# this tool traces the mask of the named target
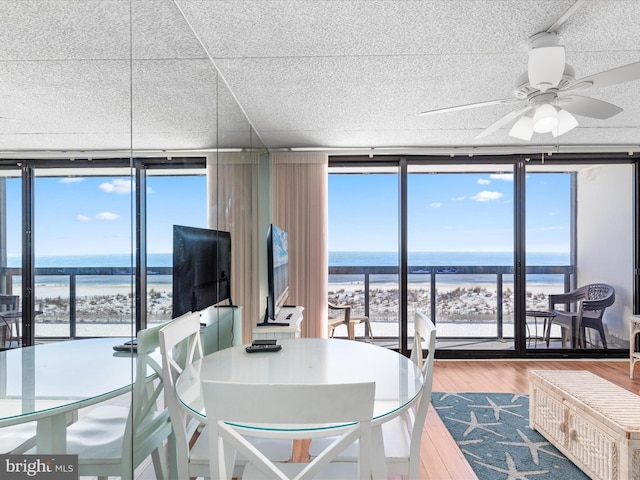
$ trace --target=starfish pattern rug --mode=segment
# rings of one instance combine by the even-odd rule
[[[529,427],[529,395],[496,393],[444,393],[434,392],[432,402],[437,412],[480,480],[580,480],[589,478],[541,435]]]

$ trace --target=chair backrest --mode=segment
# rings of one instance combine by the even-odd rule
[[[169,411],[174,432],[177,461],[176,466],[178,470],[178,478],[189,478],[188,471],[189,445],[189,418],[179,406],[175,389],[175,382],[186,366],[201,358],[203,354],[200,333],[200,316],[198,312],[188,312],[176,318],[162,328],[159,333],[159,340],[162,363],[162,374],[164,383],[165,403]]]
[[[613,287],[607,284],[591,284],[586,286],[585,285],[586,293],[582,307],[583,309],[592,311],[597,310],[603,310],[612,305],[615,301],[615,291]]]
[[[151,437],[158,435],[168,436],[171,430],[168,412],[163,412],[158,407],[158,402],[163,392],[164,383],[162,377],[162,366],[152,355],[159,348],[159,332],[165,324],[159,324],[139,331],[137,335],[136,362],[135,380],[133,385],[131,408],[125,432],[123,446],[123,459],[133,452],[134,458],[134,465],[138,465],[148,454],[143,450],[141,457],[136,459],[137,446],[149,442]]]
[[[340,317],[343,319],[344,323],[348,323],[350,320],[352,306],[348,305],[337,305],[330,302],[328,304],[329,311],[341,311],[335,314],[338,318]]]
[[[412,417],[408,423],[411,437],[410,450],[409,478],[419,478],[419,464],[421,440],[426,417],[431,400],[436,338],[436,328],[429,318],[421,312],[416,311],[414,322],[415,335],[411,358],[420,369],[422,377],[422,384],[417,404]]]
[[[313,438],[339,435],[336,439],[316,457],[295,477],[300,480],[311,478],[354,441],[359,440],[358,478],[362,480],[371,478],[371,422],[373,414],[375,382],[347,384],[313,385],[242,384],[225,382],[203,381],[202,386],[209,438],[210,477],[220,479],[231,478],[233,464],[224,463],[234,460],[224,452],[226,442],[243,455],[268,478],[281,480],[287,476],[246,439],[243,435],[275,437],[279,434],[283,438]],[[278,424],[277,430],[253,429],[249,432],[235,427],[229,423],[252,425]],[[299,431],[309,425],[346,424],[338,429],[327,428]],[[282,426],[289,426],[289,432],[282,430]]]
[[[19,310],[19,296],[15,295],[0,295],[0,311],[8,311],[10,310],[15,311]]]

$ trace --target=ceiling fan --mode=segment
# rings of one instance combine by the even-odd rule
[[[529,141],[534,133],[551,133],[556,137],[570,131],[579,124],[574,115],[590,117],[605,120],[621,112],[622,108],[607,102],[577,94],[592,87],[598,88],[640,79],[640,61],[598,73],[576,80],[573,68],[565,62],[565,47],[559,44],[557,34],[552,31],[537,33],[528,40],[528,70],[518,78],[514,92],[515,98],[500,99],[421,112],[420,115],[429,115],[501,104],[519,104],[518,108],[498,120],[477,135],[476,139],[486,137],[517,118],[508,134],[513,137]]]

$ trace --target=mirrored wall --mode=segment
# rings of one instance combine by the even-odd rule
[[[261,165],[265,160],[263,145],[200,40],[187,14],[173,1],[41,0],[0,5],[0,24],[9,40],[0,47],[2,106],[0,125],[0,295],[18,297],[18,304],[0,308],[20,313],[0,325],[0,436],[28,423],[31,434],[25,437],[38,453],[64,453],[63,433],[68,421],[81,423],[85,407],[113,403],[129,408],[138,375],[135,366],[144,356],[112,348],[133,340],[140,329],[155,328],[173,318],[173,225],[229,231],[231,240],[231,297],[225,302],[239,314],[231,320],[231,338],[214,327],[207,338],[210,351],[242,340],[243,324],[254,324],[260,308],[259,258],[261,224],[257,212],[260,203]],[[102,475],[85,462],[80,459],[80,475]],[[15,434],[15,441],[5,453],[28,451]],[[41,426],[34,423],[40,408],[52,412]],[[219,311],[214,310],[202,321],[215,326]],[[141,476],[139,467],[129,461],[122,468]]]

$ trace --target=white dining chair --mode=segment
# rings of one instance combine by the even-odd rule
[[[422,385],[416,404],[403,415],[383,424],[382,429],[388,473],[392,475],[400,475],[404,478],[419,480],[420,476],[420,459],[421,443],[426,417],[431,400],[436,336],[436,328],[429,318],[421,312],[416,311],[414,319],[414,344],[412,349],[411,358],[419,368],[422,376]]]
[[[124,480],[132,480],[135,468],[151,455],[157,480],[168,478],[165,450],[165,442],[171,434],[171,425],[168,411],[157,407],[163,388],[160,365],[151,355],[158,347],[158,334],[162,324],[138,331],[137,340],[136,371],[131,396],[130,406],[108,405],[100,405],[86,414],[80,414],[78,420],[67,428],[67,442],[66,453],[78,455],[79,476],[97,476],[99,480],[113,476],[120,477]],[[154,372],[149,376],[149,367]]]
[[[179,405],[175,389],[175,382],[186,366],[201,358],[203,354],[200,333],[200,316],[198,312],[188,312],[174,319],[159,331],[159,342],[162,361],[162,373],[165,386],[165,404],[168,409],[173,427],[173,434],[170,440],[169,451],[170,475],[171,480],[187,479],[191,477],[207,477],[209,473],[209,463],[206,438],[203,434],[196,435],[194,444],[190,445],[200,423],[192,417],[188,416]]]
[[[0,454],[21,454],[26,452],[35,446],[36,438],[36,422],[32,421],[6,427],[0,428]]]
[[[211,459],[211,469],[210,478],[231,479],[233,468],[227,468],[233,461],[235,452],[242,453],[248,460],[242,475],[242,480],[273,479],[352,479],[369,480],[371,475],[371,424],[375,394],[375,382],[342,384],[307,385],[299,384],[249,384],[203,380],[202,387],[209,440],[209,455]],[[247,439],[247,434],[253,437],[303,439],[332,436],[334,440],[317,456],[308,463],[272,462]],[[342,451],[357,439],[359,448],[357,463],[338,463],[333,461]],[[317,428],[316,426],[334,424],[335,428]]]
[[[174,431],[170,444],[170,475],[172,480],[179,480],[191,477],[207,477],[209,473],[208,438],[205,430],[200,429],[201,421],[189,416],[178,403],[175,386],[178,377],[185,367],[204,356],[200,331],[200,316],[198,312],[189,312],[173,320],[162,329],[159,334],[160,350],[162,359],[165,388],[165,403],[169,410]],[[267,457],[275,460],[286,461],[290,459],[292,454],[292,441],[255,439],[254,442]],[[236,476],[240,476],[246,460],[239,456],[236,462]]]
[[[420,312],[416,312],[414,320],[414,343],[410,358],[418,367],[422,382],[415,404],[403,414],[381,424],[374,421],[373,428],[374,442],[377,435],[381,434],[386,460],[386,471],[388,475],[398,475],[413,480],[418,480],[420,475],[420,448],[425,420],[431,400],[436,334],[436,328],[426,315]],[[336,461],[353,462],[357,460],[357,444],[353,444]],[[328,440],[321,439],[311,441],[309,451],[310,457],[315,457],[325,446]],[[374,464],[378,459],[374,457]]]

